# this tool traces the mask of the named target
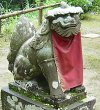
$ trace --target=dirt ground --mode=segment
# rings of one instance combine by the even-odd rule
[[[95,110],[100,110],[100,38],[93,38],[95,39],[87,38],[82,38],[83,52],[84,69],[84,84],[86,88],[87,94],[91,96],[95,96],[96,98],[96,103]],[[0,91],[1,89],[1,88],[7,86],[9,82],[12,82],[13,80],[13,75],[9,72],[7,68],[8,64],[7,59],[6,59],[9,49],[9,45],[4,46],[6,47],[0,47]],[[94,32],[98,34],[100,34],[100,23],[97,27],[97,29],[93,27],[90,26],[90,25],[85,28],[85,24],[86,23],[82,22],[82,32],[85,33],[93,32],[93,28],[94,28]],[[1,105],[1,101],[0,104],[0,110],[2,110]]]
[[[96,98],[96,104],[95,108],[97,108],[94,110],[100,110],[100,38],[93,38],[95,39],[88,38],[84,38],[82,39],[83,43],[83,54],[84,70],[84,84],[86,88],[86,90],[88,94],[88,95],[93,96],[97,97]],[[96,46],[97,44],[97,48]]]
[[[8,71],[7,67],[8,63],[6,58],[8,53],[8,49],[9,50],[6,46],[5,48],[0,48],[0,90],[1,92],[1,88],[2,88],[8,85],[8,83],[13,81],[13,75]],[[0,110],[2,110],[1,104],[1,100],[0,103]]]

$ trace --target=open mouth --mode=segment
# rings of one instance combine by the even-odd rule
[[[57,33],[63,37],[68,37],[72,35],[76,35],[80,30],[80,22],[74,24],[72,23],[67,23],[67,24],[63,26],[61,23],[53,24],[52,30],[56,31]]]
[[[69,23],[62,25],[64,24],[60,23],[61,27],[63,28],[76,27],[80,24],[78,23]]]

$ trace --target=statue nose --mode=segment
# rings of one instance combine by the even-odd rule
[[[73,19],[71,16],[69,16],[63,20],[65,21],[63,22],[68,23],[75,23],[74,17]]]
[[[73,23],[75,23],[75,21],[73,17],[70,22]]]

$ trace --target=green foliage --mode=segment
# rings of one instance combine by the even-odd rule
[[[3,8],[4,6],[4,9],[8,11],[9,13],[9,11],[19,9],[18,2],[13,2],[13,0],[2,0],[0,3],[2,6]]]
[[[12,33],[15,27],[17,22],[18,22],[20,16],[14,16],[16,17],[11,17],[6,19],[2,19],[2,32],[3,36],[4,36],[9,39],[10,39]],[[28,17],[31,22],[33,22],[33,23],[36,29],[38,26],[38,13],[36,12],[30,12],[32,13],[28,13],[24,15],[24,16]]]
[[[0,4],[0,14],[4,13],[4,9],[5,10],[1,3]]]
[[[28,9],[29,7],[29,0],[25,0],[25,5],[26,3],[25,8]]]
[[[83,12],[88,12],[90,9],[92,5],[92,1],[90,0],[67,0],[69,4],[76,6],[78,6],[83,7],[81,8],[85,11]]]
[[[91,19],[90,15],[87,13],[83,13],[85,14],[81,14],[80,18],[82,19],[80,20],[86,20]]]
[[[7,37],[5,38],[10,38],[11,37],[11,33],[15,26],[18,18],[16,15],[16,17],[12,17],[5,19],[2,20],[2,30],[3,36]]]
[[[83,9],[85,13],[89,11],[91,11],[100,12],[100,0],[64,0],[62,1],[64,1],[71,5],[76,6],[81,6]],[[31,7],[29,6],[34,6],[32,7],[37,6],[38,6],[39,2],[42,1],[44,5],[54,4],[58,2],[61,2],[62,0],[34,0],[31,2],[30,3],[31,0],[23,0],[24,5],[23,3],[24,10],[25,9]],[[0,8],[2,3],[3,8],[4,7],[7,11],[7,9],[10,10],[19,10],[20,8],[20,4],[19,0],[4,0],[0,2]]]
[[[47,1],[43,4],[50,5],[48,4],[53,4],[61,2],[62,0],[55,0],[49,1],[51,0],[45,0]],[[66,0],[63,0],[64,1],[66,2]]]
[[[94,0],[93,3],[92,9],[95,13],[96,12],[100,13],[100,0]]]
[[[84,11],[84,12],[88,12],[91,8],[92,6],[92,0],[62,0],[68,3],[69,5],[78,6],[82,7]],[[46,4],[50,4],[53,3],[51,4],[55,3],[63,1],[61,0],[55,0],[49,1],[51,0],[46,0]]]

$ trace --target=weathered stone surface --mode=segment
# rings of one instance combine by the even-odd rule
[[[26,41],[30,38],[33,37],[36,31],[34,25],[33,26],[32,22],[29,21],[29,19],[23,16],[22,15],[17,23],[15,28],[12,34],[10,45],[10,51],[7,58],[9,62],[9,67],[7,68],[11,71],[13,71],[14,62],[16,57],[16,55],[19,49],[25,41]]]
[[[43,91],[46,89],[40,89],[42,88],[36,89],[36,88],[38,87],[34,87],[35,89],[33,90],[27,90],[24,88],[21,87],[23,86],[18,85],[15,83],[10,83],[9,85],[9,89],[25,96],[29,96],[28,97],[34,100],[35,99],[40,101],[44,103],[48,103],[46,104],[52,105],[57,108],[62,107],[64,107],[74,103],[74,102],[79,101],[85,98],[86,98],[86,93],[84,87],[81,87],[80,89],[80,87],[73,89],[69,92],[66,92],[65,94],[66,98],[64,99],[58,99],[60,100],[55,99],[51,99],[49,95],[49,91],[47,90],[48,91]]]
[[[73,104],[65,108],[64,110],[94,110],[94,105],[96,101],[97,100],[93,97],[88,97],[78,102],[76,102]]]
[[[10,90],[7,88],[3,89],[2,89],[1,93],[2,97],[1,96],[2,102],[2,109],[5,110],[94,110],[93,107],[95,103],[95,98],[93,97],[88,97],[80,101],[76,102],[75,103],[65,107],[61,108],[57,108],[57,109],[52,106],[48,105],[49,104],[42,103],[38,101],[34,100],[32,100],[29,98],[19,94],[15,92]]]
[[[50,109],[48,106],[44,106],[46,105],[42,103],[35,100],[34,101],[29,98],[19,94],[17,92],[13,92],[7,88],[3,89],[2,89],[1,93],[2,97],[1,95],[2,105],[2,109],[5,110],[52,110],[50,106]]]
[[[79,84],[75,84],[71,87],[62,87],[62,83],[63,82],[67,81],[69,79],[64,79],[64,81],[61,81],[61,77],[62,72],[60,72],[58,71],[60,67],[58,68],[56,61],[58,58],[56,60],[53,45],[54,45],[53,41],[52,36],[54,36],[54,31],[57,36],[58,36],[65,39],[66,43],[69,42],[65,47],[67,47],[66,50],[67,52],[67,48],[71,45],[74,40],[74,36],[80,36],[80,28],[81,24],[80,19],[80,13],[83,13],[83,11],[81,7],[78,7],[70,6],[67,4],[63,2],[62,1],[61,6],[62,7],[54,8],[54,10],[48,11],[46,18],[45,16],[45,20],[42,24],[40,28],[41,29],[35,30],[34,26],[30,23],[28,19],[24,17],[21,17],[18,22],[12,35],[10,46],[10,52],[7,58],[8,58],[9,64],[9,70],[13,73],[14,77],[14,80],[18,83],[20,81],[27,81],[27,82],[36,80],[35,78],[40,76],[45,77],[46,81],[48,81],[44,84],[48,83],[48,86],[50,91],[49,95],[53,98],[51,99],[60,99],[65,98],[65,95],[63,91],[69,90],[69,89],[77,86],[82,85],[82,81],[75,81],[73,82],[77,82]],[[67,66],[67,63],[64,64],[66,64],[64,68],[69,67],[74,70],[73,62],[71,66],[70,62]],[[64,74],[68,74],[66,73],[73,70],[69,70],[65,69],[67,71],[62,73],[64,77],[65,78],[65,75]],[[63,57],[63,58],[69,62],[70,61],[68,59]],[[63,85],[67,84],[69,82],[63,83]],[[59,51],[63,50],[65,48],[61,47],[64,48]],[[74,81],[72,80],[71,80],[70,82]],[[35,84],[30,83],[33,85]],[[78,69],[80,68],[78,67],[77,67]],[[67,86],[70,84],[66,85]],[[58,78],[59,76],[59,80]]]

